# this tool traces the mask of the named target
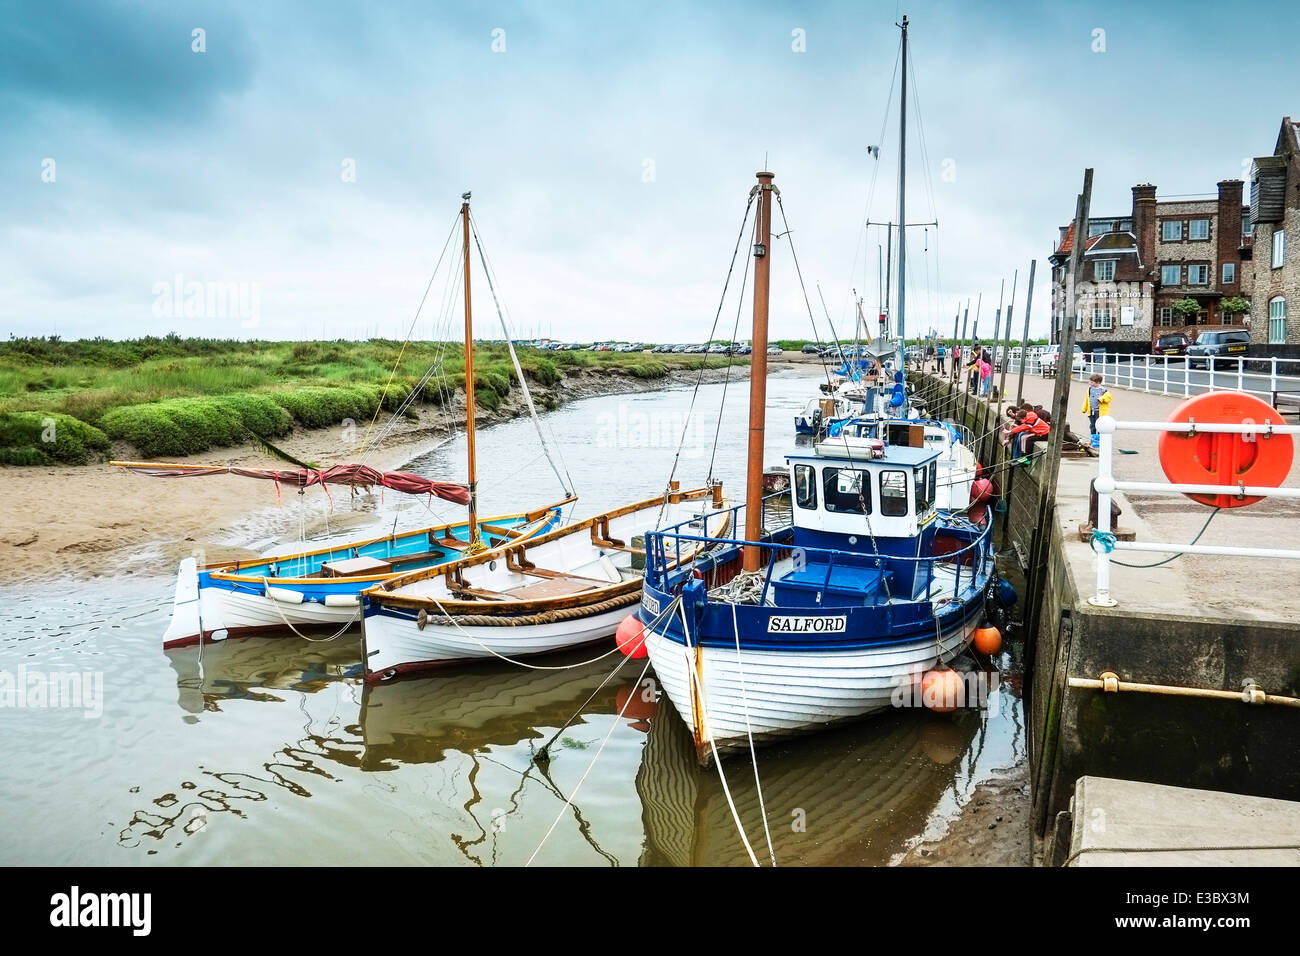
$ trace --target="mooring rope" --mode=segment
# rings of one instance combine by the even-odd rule
[[[731,605],[733,616],[733,629],[737,654],[737,661],[742,703],[745,718],[746,730],[761,818],[770,859],[773,867],[777,866],[769,827],[766,815],[765,802],[760,780],[749,712],[745,683],[736,604]]]

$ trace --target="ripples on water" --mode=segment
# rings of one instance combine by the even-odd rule
[[[629,662],[601,688],[616,659],[555,671],[516,670],[490,663],[372,688],[360,684],[358,631],[324,644],[289,637],[239,639],[165,654],[159,649],[174,584],[168,574],[3,589],[0,668],[12,674],[88,674],[102,681],[102,716],[87,718],[85,708],[0,707],[5,753],[0,774],[0,862],[58,864],[524,864],[561,817],[536,859],[542,864],[636,865],[743,864],[747,861],[715,770],[697,770],[688,732],[666,701],[651,705],[654,675],[636,681],[643,662]],[[902,712],[760,748],[758,762],[777,863],[883,863],[923,832],[933,836],[983,778],[1023,760],[1024,737],[1017,693],[1004,682],[996,716]],[[582,496],[578,516],[659,492],[681,433],[690,390],[587,399],[545,416]],[[537,448],[531,422],[518,420],[480,432],[484,513],[534,507],[556,496],[557,483]],[[792,418],[814,388],[807,375],[769,381],[769,463],[791,446]],[[732,383],[714,468],[736,490],[743,482],[746,388]],[[760,858],[767,855],[751,768],[743,756],[723,764],[740,816]],[[702,418],[687,434],[679,475],[687,487],[702,481],[713,453],[713,421]],[[410,470],[454,480],[464,466],[460,443],[417,459]],[[423,506],[390,507],[377,519],[406,529],[431,522]],[[352,526],[377,512],[371,500],[332,520]],[[243,535],[274,533],[273,517],[240,522]],[[722,386],[702,387],[697,407],[713,415]],[[607,736],[600,759],[571,805],[564,805]],[[326,523],[318,502],[307,502],[313,527],[323,536]],[[575,714],[540,764],[532,757]],[[593,653],[578,652],[557,662],[579,664]]]

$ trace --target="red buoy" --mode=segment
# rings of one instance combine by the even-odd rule
[[[1187,493],[1187,497],[1205,505],[1223,507],[1240,507],[1260,500],[1260,496],[1237,497],[1233,489],[1240,485],[1278,488],[1286,478],[1293,462],[1293,442],[1291,436],[1283,434],[1265,435],[1262,430],[1267,423],[1278,425],[1286,423],[1281,413],[1260,398],[1239,392],[1210,392],[1187,400],[1174,411],[1167,421],[1261,426],[1261,432],[1250,434],[1203,432],[1163,432],[1158,440],[1159,458],[1166,477],[1173,483],[1224,485],[1226,494]]]
[[[636,659],[646,658],[648,653],[645,647],[645,639],[644,626],[635,614],[629,614],[620,624],[615,635],[618,648],[624,655]]]

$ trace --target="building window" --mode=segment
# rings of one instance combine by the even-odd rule
[[[1177,265],[1165,265],[1161,267],[1161,281],[1162,285],[1172,286],[1181,284],[1181,266]]]
[[[1188,265],[1187,285],[1204,285],[1208,284],[1208,265]]]
[[[1158,309],[1158,324],[1161,326],[1172,326],[1175,324],[1173,310],[1171,307],[1162,307]]]
[[[1222,264],[1222,284],[1228,284],[1235,283],[1236,275],[1236,264],[1231,262]]]
[[[1206,219],[1194,219],[1189,221],[1189,239],[1194,240],[1208,240],[1210,236],[1210,220]]]
[[[1112,220],[1090,220],[1089,225],[1088,236],[1092,237],[1109,232],[1112,228]]]
[[[1183,225],[1181,220],[1164,220],[1161,225],[1162,230],[1161,235],[1162,241],[1181,241],[1182,235]]]
[[[1112,329],[1112,323],[1111,314],[1109,308],[1098,308],[1094,307],[1092,311],[1092,330],[1108,330]]]
[[[1280,229],[1273,231],[1272,238],[1272,251],[1271,268],[1282,268],[1285,259],[1286,243],[1286,237],[1285,230]]]
[[[1276,296],[1269,301],[1268,310],[1269,317],[1268,332],[1270,344],[1281,344],[1286,342],[1286,306],[1285,299],[1281,296]]]
[[[1243,215],[1242,224],[1242,237],[1251,237],[1254,233],[1254,228],[1250,220]]]
[[[1116,260],[1102,260],[1094,263],[1094,280],[1100,282],[1108,282],[1114,279]]]

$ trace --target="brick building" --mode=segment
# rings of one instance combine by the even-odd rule
[[[1220,181],[1216,197],[1158,201],[1154,184],[1132,186],[1132,212],[1127,216],[1090,218],[1076,285],[1078,308],[1075,341],[1087,352],[1101,347],[1111,352],[1148,352],[1160,334],[1185,330],[1191,337],[1204,325],[1242,327],[1244,319],[1221,308],[1224,301],[1240,296],[1250,301],[1252,286],[1250,227],[1240,179]],[[1052,332],[1054,342],[1059,336],[1061,319],[1066,311],[1066,270],[1074,239],[1073,223],[1061,228],[1053,256]],[[1196,302],[1198,311],[1186,317],[1174,309],[1174,303],[1186,299]]]
[[[1254,290],[1252,301],[1252,344],[1271,354],[1288,357],[1300,357],[1300,123],[1285,117],[1272,155],[1255,159],[1252,166],[1249,217],[1255,233]]]

